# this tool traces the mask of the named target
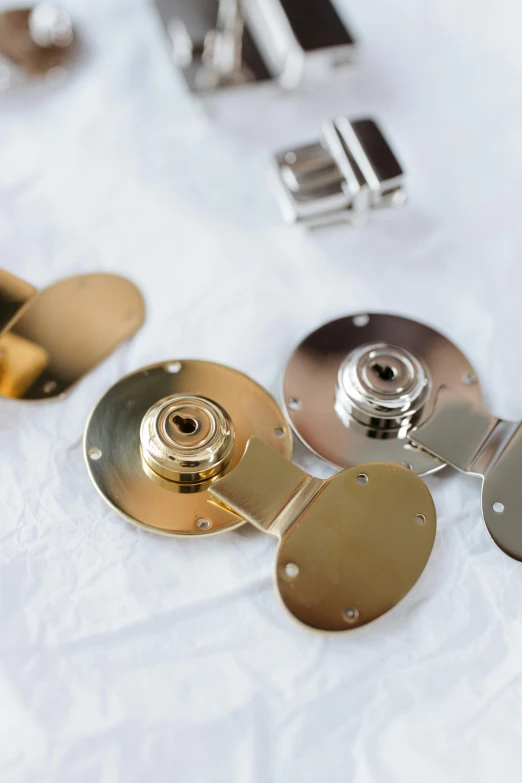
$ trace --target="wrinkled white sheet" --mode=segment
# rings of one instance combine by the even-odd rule
[[[335,74],[330,83],[286,96],[231,96],[210,105],[210,116],[186,94],[162,47],[156,20],[143,0],[70,0],[88,52],[84,65],[65,86],[48,94],[30,89],[0,101],[0,264],[40,286],[72,273],[103,269],[127,274],[141,286],[149,303],[146,327],[63,401],[43,406],[0,402],[0,778],[3,783],[318,783],[461,783],[465,781],[517,783],[521,780],[522,566],[504,556],[490,541],[480,518],[479,483],[450,472],[428,479],[439,513],[435,551],[421,581],[401,605],[374,625],[348,635],[331,637],[309,632],[290,621],[275,599],[271,581],[276,541],[247,529],[203,541],[165,540],[132,527],[109,509],[92,488],[83,465],[81,435],[89,409],[112,382],[146,362],[178,357],[208,358],[234,365],[275,391],[285,357],[300,337],[323,321],[353,311],[381,309],[419,318],[452,336],[476,364],[492,410],[507,417],[521,417],[522,65],[520,0],[373,0],[345,3],[362,42],[359,67]],[[309,234],[283,225],[265,177],[267,156],[278,146],[316,138],[321,120],[339,113],[379,117],[408,170],[410,203],[403,211],[374,216],[367,227]]]

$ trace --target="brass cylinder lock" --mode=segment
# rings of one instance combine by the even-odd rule
[[[92,413],[85,431],[85,455],[90,476],[100,493],[116,510],[130,521],[151,531],[171,535],[209,535],[232,529],[245,522],[237,513],[209,504],[209,489],[238,464],[251,437],[256,436],[288,460],[292,452],[291,432],[278,405],[262,387],[240,372],[215,363],[191,360],[176,360],[146,367],[122,379],[103,396]]]
[[[57,69],[63,69],[75,52],[77,42],[71,19],[67,12],[53,3],[42,2],[31,7],[10,9],[0,13],[0,58],[4,59],[4,65],[0,60],[0,87],[6,88],[17,82],[29,78],[40,77]]]

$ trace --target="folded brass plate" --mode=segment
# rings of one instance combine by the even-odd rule
[[[468,400],[481,402],[481,390],[475,371],[463,353],[444,336],[428,326],[400,316],[377,313],[352,315],[327,323],[306,337],[291,355],[285,371],[284,384],[284,403],[287,416],[296,434],[307,447],[328,462],[340,468],[348,468],[365,462],[384,461],[408,466],[420,476],[443,468],[444,462],[411,443],[409,436],[414,427],[425,421],[431,414],[438,389],[443,385],[462,393]],[[353,403],[354,390],[341,385],[355,382],[358,399]]]
[[[235,512],[265,532],[280,538],[275,571],[277,590],[286,609],[306,626],[328,631],[346,631],[371,622],[395,606],[412,588],[425,568],[433,546],[436,532],[436,513],[431,495],[423,481],[410,470],[394,464],[372,463],[345,470],[325,481],[312,477],[253,438],[237,468],[209,489],[214,502]]]
[[[208,503],[210,486],[235,467],[243,455],[248,440],[255,435],[286,458],[291,458],[292,436],[280,408],[267,391],[242,373],[221,365],[204,361],[182,360],[148,366],[122,379],[105,394],[96,406],[86,426],[84,446],[88,471],[98,491],[112,507],[130,521],[150,531],[171,535],[207,535],[235,528],[244,522],[236,514]],[[201,437],[207,445],[201,454],[201,473],[194,468],[191,440],[197,446]],[[177,452],[170,451],[161,443],[173,444],[170,436],[176,440]],[[179,457],[184,448],[188,456],[185,464]],[[168,479],[168,464],[172,465],[172,480]],[[145,453],[144,444],[150,444],[150,453]],[[210,468],[216,464],[217,473]]]
[[[64,279],[35,295],[34,289],[7,272],[0,270],[0,324],[6,325],[0,335],[0,396],[27,400],[42,400],[61,396],[106,357],[122,342],[130,338],[143,323],[145,315],[144,301],[138,289],[125,278],[110,274],[87,274]]]

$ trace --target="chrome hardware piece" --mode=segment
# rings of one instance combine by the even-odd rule
[[[289,359],[284,378],[284,403],[288,419],[299,438],[316,454],[337,467],[348,468],[361,463],[380,461],[402,464],[421,475],[440,469],[446,460],[415,446],[410,439],[414,427],[425,422],[432,413],[437,392],[442,385],[452,389],[474,404],[481,405],[481,392],[474,371],[466,357],[447,339],[431,328],[407,319],[385,314],[358,314],[326,324],[304,339]]]
[[[387,464],[368,464],[344,471],[325,481],[312,477],[253,437],[237,467],[226,476],[209,487],[209,493],[219,508],[227,508],[263,531],[279,538],[275,575],[276,589],[286,609],[299,621],[314,628],[329,631],[346,631],[366,624],[381,616],[398,603],[412,588],[425,568],[433,546],[436,529],[436,513],[430,493],[420,478],[403,467]]]
[[[232,529],[244,523],[234,512],[208,504],[209,488],[238,464],[251,437],[255,435],[286,458],[291,458],[292,437],[279,406],[265,390],[245,375],[222,365],[202,361],[176,360],[143,368],[122,379],[106,392],[93,411],[86,426],[84,444],[86,462],[91,479],[102,496],[114,509],[130,521],[150,531],[170,535],[208,535]]]
[[[322,140],[307,145],[282,151],[274,157],[276,193],[285,219],[290,222],[306,221],[318,225],[352,217],[373,208],[402,206],[406,200],[403,169],[375,121],[368,119],[351,120],[342,117],[333,121],[324,123]]]
[[[482,513],[487,528],[493,540],[507,555],[522,561],[522,423],[504,421],[485,411],[478,401],[474,401],[443,386],[440,390],[433,415],[410,434],[411,441],[461,471],[482,477]]]
[[[40,3],[30,8],[16,8],[0,13],[0,89],[9,87],[32,77],[44,75],[62,68],[72,55],[74,49],[75,37],[73,26],[70,17],[66,11],[51,3]]]
[[[145,306],[139,290],[127,279],[111,274],[87,274],[64,279],[38,293],[34,287],[4,270],[0,270],[0,396],[26,400],[43,400],[62,396],[86,374],[92,370],[118,346],[133,335],[144,322]]]
[[[293,88],[310,71],[336,66],[354,60],[354,40],[330,0],[155,0],[156,8],[165,30],[174,62],[181,68],[190,89],[195,92],[205,92],[232,86],[237,86],[275,79],[282,87]]]

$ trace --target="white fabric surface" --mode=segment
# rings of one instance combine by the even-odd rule
[[[63,87],[48,93],[33,89],[0,98],[0,264],[40,286],[72,273],[103,270],[127,274],[141,286],[147,298],[148,320],[143,330],[92,374],[64,401],[40,406],[0,402],[1,493],[0,558],[0,777],[3,783],[132,783],[174,781],[181,783],[410,783],[521,781],[522,566],[504,556],[489,539],[481,520],[478,482],[450,472],[427,479],[438,508],[439,524],[434,554],[420,583],[396,609],[368,628],[336,637],[312,633],[290,621],[277,603],[271,583],[276,541],[246,529],[205,540],[168,540],[145,533],[116,516],[95,493],[83,465],[81,437],[88,411],[112,382],[145,363],[168,358],[207,358],[237,367],[275,391],[286,355],[304,334],[331,317],[362,310],[392,311],[423,320],[451,336],[476,364],[491,409],[505,417],[522,417],[521,315],[522,55],[520,0],[373,0],[345,3],[362,42],[359,66],[335,75],[329,84],[283,96],[232,96],[210,103],[210,115],[192,100],[170,66],[154,16],[143,0],[70,0],[88,52],[84,64]],[[341,113],[379,118],[408,170],[409,205],[403,211],[373,216],[367,227],[309,234],[283,225],[266,180],[266,161],[274,148],[315,138],[322,120]]]

